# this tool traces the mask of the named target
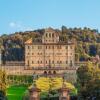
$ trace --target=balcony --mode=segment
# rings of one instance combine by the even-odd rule
[[[78,69],[74,66],[72,67],[33,67],[27,70],[74,70]]]

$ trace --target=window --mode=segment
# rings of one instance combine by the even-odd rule
[[[47,74],[47,71],[44,71],[44,74]]]
[[[47,50],[47,45],[46,48]]]
[[[39,60],[38,63],[39,65]]]
[[[48,37],[48,34],[46,32],[46,37]]]
[[[52,49],[54,49],[54,46],[52,46]]]
[[[42,61],[39,62],[42,64]]]
[[[61,45],[60,44],[59,49],[61,49]]]
[[[47,60],[46,63],[47,65]]]
[[[59,45],[58,44],[57,49],[59,49]]]
[[[38,55],[42,55],[42,53],[37,53]]]
[[[66,61],[66,65],[68,62],[69,61]]]
[[[49,48],[50,50],[50,45]]]
[[[59,62],[62,63],[62,61]]]
[[[51,37],[51,33],[49,33],[49,37]]]
[[[62,53],[57,53],[57,55],[62,55]]]
[[[59,61],[56,62],[59,64]]]
[[[49,65],[51,62],[51,60],[49,60]]]
[[[57,49],[61,49],[61,45],[59,45],[58,44]]]
[[[54,37],[54,33],[52,33],[52,37]]]
[[[72,66],[72,60],[70,60],[70,66]]]
[[[66,49],[68,49],[68,46],[66,46]]]
[[[29,55],[31,53],[26,54]]]
[[[38,46],[38,49],[42,49],[42,46]]]
[[[28,49],[30,49],[30,46],[28,46]]]
[[[51,74],[51,71],[49,71],[48,74]]]
[[[72,49],[72,46],[70,46],[70,49]]]
[[[34,61],[32,61],[32,64],[34,64]]]
[[[54,64],[54,61],[51,62]]]
[[[53,74],[56,74],[56,71],[53,71]]]
[[[27,62],[28,66],[29,64],[29,59]]]
[[[34,55],[34,53],[31,54]]]

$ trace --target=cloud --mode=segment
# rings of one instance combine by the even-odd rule
[[[20,31],[32,31],[34,29],[32,27],[26,26],[23,24],[21,23],[23,22],[10,22],[9,25],[10,28],[12,28],[16,29]]]
[[[25,27],[26,31],[32,31],[34,29],[30,27],[26,27],[26,29]]]
[[[13,28],[14,27],[16,27],[16,23],[15,22],[11,22],[10,21],[9,26]]]

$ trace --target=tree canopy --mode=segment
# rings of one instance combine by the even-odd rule
[[[61,30],[57,29],[54,29],[55,31],[60,33],[60,40],[65,41],[69,40],[71,39],[76,40],[76,54],[78,54],[79,59],[82,61],[87,60],[87,58],[94,56],[97,54],[100,56],[100,35],[97,29],[91,29],[86,27],[82,29],[83,28],[67,28],[66,26],[62,26]],[[5,34],[1,36],[0,37],[0,45],[1,47],[4,51],[3,55],[4,55],[3,57],[5,58],[2,58],[9,61],[14,60],[12,61],[17,60],[19,61],[24,60],[24,42],[31,38],[36,39],[40,39],[40,38],[43,34],[44,33],[44,29],[37,29],[37,30],[21,32],[16,32],[12,34],[7,35]]]
[[[61,88],[62,88],[63,83],[63,79],[61,78],[50,78],[40,77],[37,81],[36,79],[36,84],[37,88],[41,89],[42,92],[47,92],[60,89]],[[65,81],[64,84],[66,84],[66,86],[70,91],[71,94],[77,94],[77,91],[75,87],[74,88],[74,84],[73,86],[72,84]]]
[[[100,69],[96,66],[90,62],[89,61],[88,65],[84,66],[84,65],[78,68],[77,72],[78,82],[80,88],[79,89],[79,96],[83,98],[83,100],[87,100],[85,99],[90,98],[89,100],[91,99],[92,100],[91,98],[96,98],[96,100],[100,100]]]
[[[5,94],[6,92],[6,77],[7,79],[5,71],[0,70],[0,91],[4,92]]]

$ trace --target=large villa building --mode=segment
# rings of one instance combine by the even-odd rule
[[[35,38],[34,41],[32,38],[25,42],[25,65],[27,68],[38,67],[49,67],[47,66],[56,67],[70,67],[74,66],[75,60],[74,62],[75,58],[75,44],[71,41],[61,41],[60,38],[61,33],[60,35],[60,33],[55,31],[55,30],[51,28],[46,28],[44,32],[39,41],[38,42]]]
[[[7,74],[10,75],[36,75],[40,76],[43,75],[47,77],[48,76],[52,76],[61,77],[65,74],[64,73],[66,74],[66,79],[70,81],[76,81],[76,71],[77,67],[75,63],[75,44],[72,40],[68,40],[64,41],[62,35],[59,31],[55,31],[54,29],[50,28],[46,28],[45,30],[44,28],[43,34],[40,35],[40,37],[36,38],[35,39],[31,38],[25,42],[25,61],[21,62],[15,61],[6,62],[5,64],[1,64],[1,67],[6,70]]]

